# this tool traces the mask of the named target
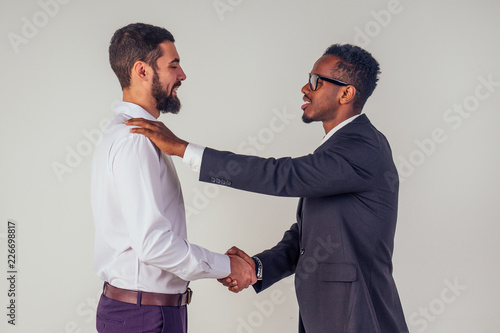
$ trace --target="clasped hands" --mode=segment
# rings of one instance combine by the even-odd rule
[[[229,276],[217,280],[221,283],[229,289],[227,290],[237,293],[247,288],[251,285],[255,284],[257,281],[255,264],[252,258],[243,251],[238,248],[234,246],[226,252],[230,259],[231,272]]]

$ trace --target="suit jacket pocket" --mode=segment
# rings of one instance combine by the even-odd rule
[[[356,265],[349,263],[320,263],[319,266],[319,277],[321,281],[330,282],[352,282],[357,280],[357,274]]]

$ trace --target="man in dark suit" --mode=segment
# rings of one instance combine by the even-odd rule
[[[311,154],[297,158],[265,158],[238,155],[201,147],[179,139],[161,123],[133,119],[129,124],[143,126],[130,131],[145,134],[165,153],[183,157],[185,161],[195,167],[201,163],[200,180],[248,191],[278,196],[300,197],[296,221],[276,246],[251,258],[235,247],[228,252],[241,256],[255,267],[258,281],[253,287],[258,293],[295,272],[295,283],[300,315],[299,332],[316,333],[332,332],[367,333],[395,333],[408,332],[398,294],[392,275],[392,257],[397,213],[398,191],[397,171],[393,162],[390,146],[385,138],[360,111],[377,85],[379,71],[378,62],[366,51],[356,46],[335,44],[329,47],[314,65],[307,84],[301,89],[304,95],[303,122],[322,121],[326,135],[321,145]],[[230,278],[221,281],[233,291],[237,292],[247,287]]]

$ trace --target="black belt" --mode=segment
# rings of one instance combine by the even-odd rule
[[[104,288],[103,295],[109,298],[119,301],[132,304],[143,305],[168,306],[183,306],[189,304],[192,298],[192,291],[189,287],[184,294],[167,294],[147,292],[128,290],[115,287],[106,282]]]

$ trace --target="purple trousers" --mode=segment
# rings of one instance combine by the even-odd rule
[[[114,300],[102,295],[101,296],[97,310],[96,328],[99,333],[138,333],[142,332],[155,333],[187,333],[187,306],[176,307],[168,306],[160,306],[138,305],[126,303]]]

